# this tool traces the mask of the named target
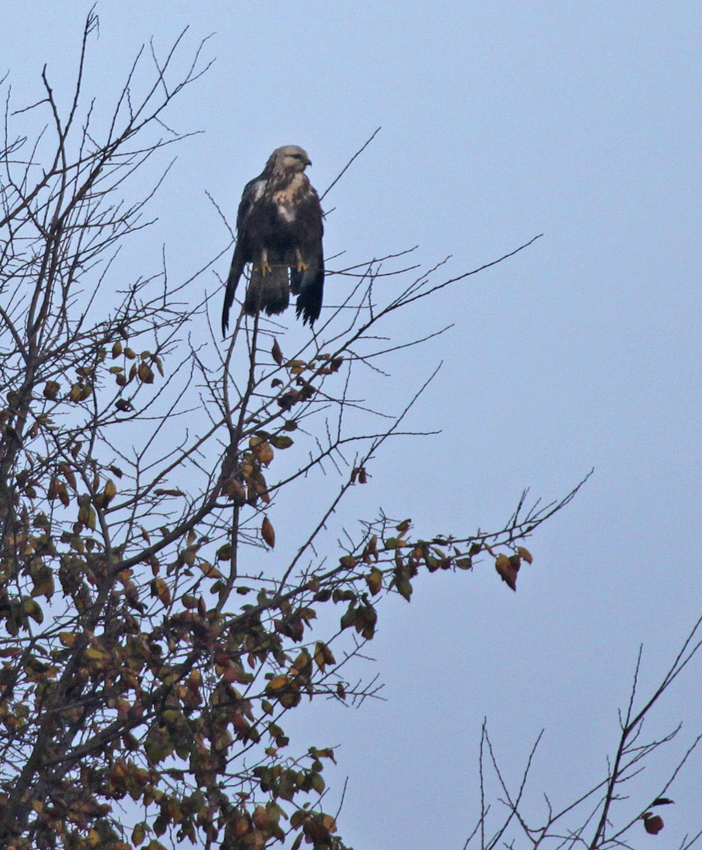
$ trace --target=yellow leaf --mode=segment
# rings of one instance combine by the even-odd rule
[[[91,647],[86,648],[85,653],[85,657],[91,660],[104,660],[107,656],[103,651],[97,647]]]
[[[202,571],[207,578],[217,579],[221,579],[223,575],[218,569],[211,564],[202,560],[197,562],[197,565]]]
[[[154,374],[151,368],[147,363],[142,361],[138,367],[137,373],[140,380],[144,383],[150,384],[154,382]]]
[[[376,595],[382,589],[383,575],[381,571],[374,567],[371,571],[365,578],[367,584],[372,595]]]
[[[158,596],[158,597],[164,606],[169,605],[171,600],[170,590],[164,579],[160,578],[155,578],[151,583],[151,592],[152,596]]]
[[[255,447],[254,451],[260,462],[265,466],[269,466],[274,456],[274,452],[269,442],[262,442]]]

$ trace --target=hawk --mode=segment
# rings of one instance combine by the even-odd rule
[[[312,163],[304,149],[289,144],[273,151],[262,173],[245,186],[237,215],[237,241],[227,281],[222,316],[222,331],[225,336],[229,321],[229,313],[240,277],[246,264],[251,262],[252,268],[243,308],[249,316],[263,310],[269,315],[282,313],[288,306],[290,293],[297,296],[296,315],[311,326],[320,315],[324,285],[323,234],[323,216],[319,197],[303,170]]]

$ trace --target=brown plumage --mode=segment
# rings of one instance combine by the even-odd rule
[[[244,189],[237,216],[237,241],[226,285],[222,319],[222,330],[225,335],[229,320],[229,313],[240,277],[247,262],[253,265],[244,303],[245,312],[251,316],[263,309],[268,315],[282,313],[288,306],[290,292],[297,296],[296,315],[312,325],[319,316],[322,304],[324,277],[322,212],[319,197],[303,171],[311,162],[306,152],[298,146],[291,145],[277,148],[271,155],[261,175],[249,182]]]

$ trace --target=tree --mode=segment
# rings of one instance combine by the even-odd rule
[[[653,781],[654,792],[647,798],[643,786],[634,784],[648,766],[652,756],[675,740],[681,732],[682,723],[658,735],[645,732],[645,724],[652,721],[656,709],[673,684],[698,655],[702,645],[702,617],[697,620],[661,680],[649,695],[641,697],[639,685],[643,647],[639,649],[630,695],[626,707],[619,715],[620,732],[603,777],[593,785],[584,786],[575,769],[573,773],[573,788],[542,791],[543,802],[538,807],[529,799],[528,786],[530,774],[543,732],[539,735],[530,752],[523,773],[515,782],[504,776],[485,722],[481,734],[478,767],[480,794],[479,812],[475,827],[465,842],[464,850],[477,842],[482,850],[491,850],[498,846],[514,847],[519,840],[534,848],[584,848],[602,850],[632,846],[645,833],[656,836],[666,826],[660,809],[675,802],[667,795],[702,740],[702,733],[695,734],[671,767],[658,766]],[[695,834],[685,835],[679,845],[680,850],[688,850],[702,838],[702,826]]]
[[[410,599],[418,575],[443,570],[471,570],[485,557],[514,591],[520,565],[533,559],[523,544],[539,525],[571,501],[578,488],[550,506],[529,508],[524,495],[502,529],[418,538],[409,519],[365,517],[335,545],[325,531],[351,488],[362,487],[384,442],[405,435],[405,418],[421,390],[380,428],[367,428],[373,405],[354,396],[358,370],[376,368],[389,353],[440,336],[382,341],[389,317],[461,279],[438,280],[439,268],[418,272],[400,255],[333,272],[351,283],[342,302],[298,351],[291,351],[279,325],[240,316],[224,345],[210,326],[210,340],[190,331],[208,321],[210,298],[219,310],[220,291],[201,295],[200,274],[174,285],[165,268],[152,275],[139,269],[117,290],[117,249],[149,223],[144,217],[155,187],[131,201],[134,180],[164,148],[184,138],[164,124],[172,101],[206,71],[202,44],[184,76],[173,76],[181,39],[161,61],[152,46],[149,70],[140,53],[107,120],[84,94],[84,58],[98,19],[92,13],[86,22],[73,101],[62,112],[45,69],[43,99],[7,115],[3,151],[0,281],[2,435],[0,439],[0,745],[0,848],[159,848],[162,835],[207,847],[258,848],[280,841],[343,848],[334,819],[322,806],[324,763],[335,755],[326,745],[296,753],[283,728],[286,713],[321,695],[348,702],[372,695],[374,684],[355,684],[354,660],[375,633],[379,603],[390,593]],[[273,564],[261,555],[276,548],[275,526],[286,511],[286,493],[309,495],[309,511],[291,555]],[[383,276],[395,285],[382,301],[374,284]],[[13,130],[19,120],[31,123],[29,132]],[[421,509],[420,498],[410,500],[407,511]]]

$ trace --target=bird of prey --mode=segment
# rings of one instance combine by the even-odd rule
[[[324,285],[323,234],[323,217],[319,197],[303,170],[312,163],[307,153],[297,145],[286,145],[273,151],[262,173],[245,186],[237,215],[237,241],[227,281],[222,317],[222,333],[226,335],[230,310],[239,280],[246,264],[251,262],[252,268],[243,308],[249,316],[263,310],[269,315],[282,313],[288,306],[290,293],[297,296],[296,315],[311,326],[320,315]]]

